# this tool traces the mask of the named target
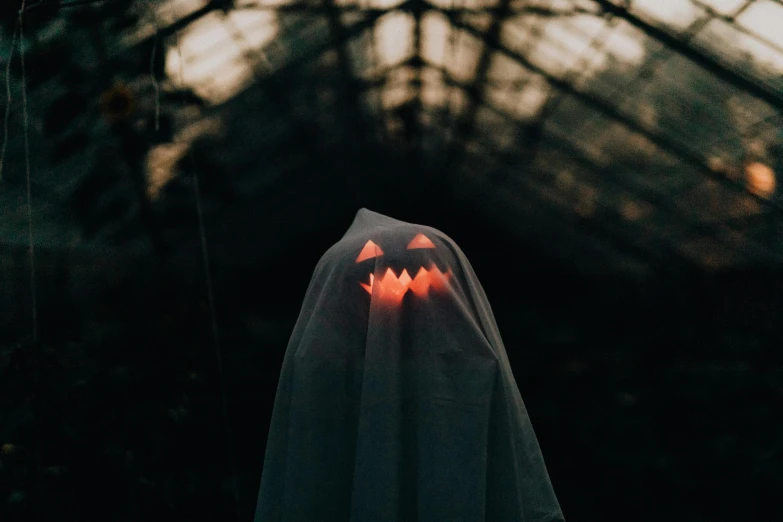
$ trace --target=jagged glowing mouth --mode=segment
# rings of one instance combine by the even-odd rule
[[[422,266],[412,279],[405,268],[398,277],[390,267],[382,277],[376,279],[371,272],[369,276],[369,283],[359,283],[370,295],[375,295],[383,300],[397,302],[401,301],[406,292],[410,290],[419,297],[426,297],[430,290],[441,291],[447,288],[448,281],[451,276],[451,269],[444,273],[434,265],[428,270]]]

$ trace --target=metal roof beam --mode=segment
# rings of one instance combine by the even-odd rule
[[[608,0],[592,0],[600,5],[604,12],[620,18],[642,31],[648,36],[666,46],[699,65],[721,79],[753,95],[778,109],[783,109],[783,93],[764,86],[734,70],[730,69],[727,65],[712,57],[700,51],[695,47],[671,34],[642,20],[630,12],[624,7],[615,4]]]
[[[695,221],[670,201],[661,198],[659,194],[653,192],[631,184],[614,170],[598,165],[581,150],[572,143],[562,138],[548,134],[546,141],[550,146],[560,150],[572,159],[605,178],[620,189],[628,191],[636,198],[650,204],[656,208],[687,222],[693,234],[711,235],[724,244],[729,250],[734,248],[728,242],[728,237],[721,223],[705,223]],[[513,119],[506,113],[492,104],[487,98],[484,97],[475,101],[480,105],[485,107],[514,126],[524,130],[523,123]],[[760,260],[769,259],[769,254],[766,248],[754,241],[749,240],[748,246],[753,256]],[[431,66],[441,71],[448,83],[459,88],[466,89],[465,85],[449,76],[448,72],[439,67]],[[670,241],[664,241],[673,248]],[[682,235],[687,238],[687,233]]]
[[[477,64],[475,77],[469,86],[465,87],[469,94],[477,93],[479,99],[483,97],[492,58],[492,47],[489,42],[498,41],[505,20],[511,13],[511,0],[502,0],[496,11],[488,28],[485,33],[473,28],[473,34],[478,38],[484,40],[484,45]],[[470,103],[457,123],[445,160],[449,165],[453,165],[459,156],[460,148],[460,142],[470,135],[475,126],[478,109],[478,103]],[[454,16],[449,14],[448,10],[437,9],[450,17],[453,27],[458,27],[454,22]]]
[[[346,92],[343,99],[347,108],[351,111],[362,128],[366,126],[365,115],[359,102],[361,90],[358,80],[354,74],[348,49],[348,43],[351,38],[352,33],[342,22],[340,18],[340,11],[335,4],[335,0],[323,0],[330,30],[338,57],[338,67],[342,76]],[[352,126],[350,127],[358,140],[367,141],[367,133]]]
[[[652,142],[664,149],[669,151],[685,163],[695,167],[705,176],[717,181],[733,191],[746,193],[763,204],[783,213],[783,204],[774,200],[769,200],[748,190],[744,184],[736,182],[709,168],[701,157],[691,152],[679,144],[677,140],[671,139],[652,129],[648,128],[638,121],[620,112],[617,107],[591,94],[578,90],[567,81],[557,78],[531,62],[523,55],[502,45],[497,36],[485,35],[479,30],[456,19],[446,9],[442,12],[451,19],[453,25],[479,38],[485,38],[485,44],[492,49],[505,55],[527,69],[540,75],[548,81],[550,85],[563,91],[588,104],[599,112],[647,138]],[[470,92],[475,89],[471,87],[465,87]]]

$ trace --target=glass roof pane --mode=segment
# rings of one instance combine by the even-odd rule
[[[537,115],[549,97],[550,91],[547,81],[540,76],[532,74],[526,69],[506,56],[499,53],[494,53],[491,58],[485,92],[487,97],[494,106],[506,112],[515,120],[529,119]]]
[[[248,84],[253,75],[253,64],[247,60],[247,52],[257,52],[259,62],[264,59],[263,47],[276,39],[278,31],[277,16],[273,11],[250,11],[240,10],[223,14],[213,11],[196,20],[180,33],[179,46],[169,47],[166,62],[166,72],[172,82],[179,85],[181,80],[203,98],[215,104],[227,100]]]
[[[421,94],[421,100],[423,104],[435,107],[440,107],[444,105],[448,98],[448,93],[452,88],[447,86],[444,81],[442,73],[439,71],[430,67],[426,67],[420,72],[422,81]]]
[[[671,28],[677,31],[682,31],[686,29],[705,14],[703,9],[689,1],[636,0],[633,0],[630,11],[641,18],[660,26]]]
[[[775,88],[783,88],[783,82],[780,78],[783,73],[783,52],[723,20],[714,19],[692,40],[694,44],[720,59],[739,71]]]
[[[208,4],[210,0],[169,0],[152,6],[148,3],[140,3],[133,7],[139,14],[141,19],[138,25],[130,29],[121,39],[121,46],[125,47],[133,45],[142,40],[153,36],[158,28],[167,26],[204,7]]]
[[[422,23],[421,58],[428,64],[440,68],[446,69],[452,77],[463,82],[470,82],[474,78],[479,57],[483,47],[483,43],[475,37],[463,30],[459,30],[452,27],[447,17],[442,13],[431,11],[423,14]]]
[[[568,19],[540,20],[538,28],[541,32],[541,36],[532,42],[526,54],[529,60],[544,70],[556,77],[563,77],[573,70],[577,65],[582,57],[598,61],[599,57],[594,56],[595,52],[590,48],[590,44],[606,26],[606,22],[602,19],[590,16],[581,16]]]
[[[415,22],[411,14],[400,11],[392,11],[380,18],[376,24],[375,33],[375,46],[380,67],[387,67],[398,64],[413,54],[412,41]]]
[[[640,75],[649,65],[652,58],[657,58],[662,48],[660,44],[646,36],[641,30],[622,20],[616,19],[613,28],[605,36],[600,46],[600,51],[593,51],[592,55],[594,62],[582,72],[580,77],[572,82],[579,90],[593,92],[601,98],[612,101],[633,94],[636,88],[630,84],[640,83]]]
[[[383,109],[387,111],[396,108],[412,99],[415,94],[410,83],[416,75],[411,67],[397,67],[388,74],[385,85],[381,89],[381,104]]]
[[[448,18],[442,13],[430,11],[423,15],[421,23],[422,27],[421,57],[427,62],[438,67],[443,67],[446,59],[447,50],[453,29],[450,24]]]
[[[752,33],[758,36],[779,48],[783,48],[783,6],[770,0],[755,0],[741,15],[737,17],[736,22],[741,26],[745,27]]]
[[[642,31],[624,20],[615,20],[612,30],[607,36],[602,45],[603,50],[609,55],[608,60],[612,63],[604,63],[602,69],[611,65],[615,67],[626,69],[641,65],[648,54],[657,47]]]
[[[555,77],[563,78],[577,71],[582,79],[590,78],[609,68],[613,64],[638,64],[644,59],[646,52],[642,33],[625,22],[617,21],[608,24],[604,18],[591,15],[580,15],[553,17],[526,14],[515,16],[504,24],[501,33],[501,42],[511,49],[517,51],[538,67]],[[603,42],[599,51],[595,46],[598,42]]]
[[[465,31],[460,30],[455,32],[454,36],[449,40],[450,44],[446,49],[446,68],[450,74],[452,76],[459,81],[466,82],[473,80],[475,76],[479,58],[484,47],[484,43]]]

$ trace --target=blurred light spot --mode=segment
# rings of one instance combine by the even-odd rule
[[[472,80],[475,75],[476,68],[483,45],[479,40],[465,31],[453,28],[444,14],[430,11],[424,15],[422,21],[422,38],[421,57],[428,63],[436,67],[444,69],[454,78],[459,81],[466,82]]]
[[[153,37],[159,29],[172,24],[209,4],[210,0],[164,0],[155,5],[148,1],[144,2],[135,2],[132,8],[141,21],[121,38],[121,47],[126,48],[137,44],[145,39]]]
[[[642,102],[637,108],[638,116],[640,121],[647,126],[653,128],[659,125],[658,109],[648,102]],[[654,146],[651,142],[650,146]]]
[[[750,191],[760,196],[769,197],[774,193],[776,185],[776,180],[774,171],[768,166],[762,163],[756,162],[748,164],[745,169],[747,185]]]
[[[427,68],[421,71],[422,85],[421,96],[421,100],[423,104],[433,107],[441,107],[446,104],[447,98],[450,88],[446,86],[441,73],[431,68]]]
[[[192,117],[192,122],[184,127],[177,133],[172,141],[177,143],[182,142],[193,142],[197,137],[208,136],[220,136],[223,130],[223,122],[219,117],[211,116],[204,116],[199,113],[197,108],[192,115],[186,113],[184,108],[182,113]]]
[[[593,187],[583,187],[578,190],[578,202],[575,208],[576,213],[582,217],[591,217],[596,213],[597,207],[597,190]]]
[[[652,206],[644,202],[634,201],[625,201],[620,207],[620,214],[625,220],[633,222],[646,218],[653,212]]]
[[[580,81],[586,81],[609,67],[638,66],[646,56],[645,39],[643,33],[626,23],[619,23],[610,29],[601,48],[597,50],[591,45],[599,35],[604,34],[607,22],[602,18],[590,15],[578,15],[563,17],[547,17],[523,14],[512,18],[504,24],[501,34],[501,40],[503,44],[522,53],[532,62],[543,70],[556,76],[563,76],[576,69],[580,70],[581,77]],[[536,33],[540,33],[541,37],[535,37]]]
[[[148,153],[146,162],[147,178],[147,194],[151,199],[155,199],[159,194],[161,190],[175,175],[175,167],[177,163],[184,155],[187,150],[188,145],[185,143],[167,143],[151,148]]]
[[[389,67],[398,64],[408,58],[412,52],[412,39],[415,22],[411,15],[400,11],[393,11],[381,17],[377,23],[375,31],[375,43],[381,67]]]
[[[525,69],[518,63],[503,55],[495,53],[489,67],[486,96],[496,107],[509,113],[517,120],[529,119],[537,115],[549,97],[550,91],[549,84],[544,78]]]
[[[707,161],[708,167],[714,172],[721,173],[725,171],[727,166],[725,159],[717,156],[710,156]]]
[[[386,109],[396,108],[413,99],[414,93],[409,82],[405,82],[403,83],[391,84],[386,86],[382,91],[382,106]]]
[[[422,19],[422,58],[431,64],[439,67],[443,67],[446,60],[446,55],[448,43],[448,37],[452,30],[446,16],[438,12],[430,11],[425,13]]]
[[[254,69],[268,65],[263,48],[275,39],[278,33],[277,14],[272,10],[254,11],[250,9],[225,13],[211,12],[187,27],[180,36],[179,50],[176,45],[169,48],[166,61],[166,73],[174,85],[190,87],[201,97],[212,103],[220,103],[230,98],[248,85],[252,78]]]
[[[559,190],[563,191],[567,191],[574,185],[575,181],[574,175],[570,171],[562,170],[557,173],[555,177],[555,185]]]

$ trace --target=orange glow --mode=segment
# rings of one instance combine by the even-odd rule
[[[408,245],[406,249],[414,249],[435,248],[435,246],[430,239],[423,234],[419,232]]]
[[[756,194],[764,197],[768,197],[774,193],[776,184],[776,179],[774,171],[768,166],[759,162],[755,162],[747,165],[745,169],[748,188]]]
[[[372,258],[383,255],[382,249],[369,239],[356,259],[356,263]]]
[[[450,270],[445,273],[441,272],[434,264],[429,271],[422,266],[413,280],[404,268],[399,277],[389,268],[382,277],[376,281],[372,272],[369,278],[369,284],[359,283],[371,296],[375,292],[377,297],[384,301],[399,303],[407,291],[410,290],[420,297],[426,296],[431,288],[436,291],[443,291],[447,286],[447,282],[451,274]]]

